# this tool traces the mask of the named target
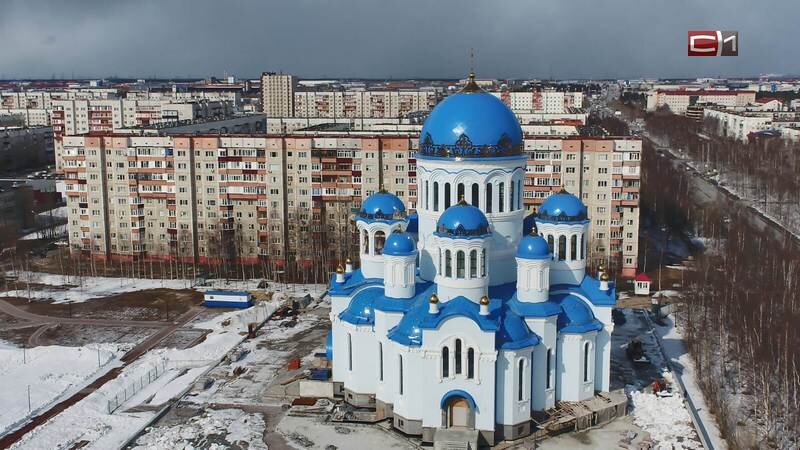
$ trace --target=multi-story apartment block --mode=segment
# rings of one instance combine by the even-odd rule
[[[432,90],[360,90],[338,90],[324,91],[318,90],[300,91],[294,93],[294,116],[301,118],[391,118],[407,117],[410,113],[430,111],[436,104],[438,100],[436,92]]]
[[[30,167],[36,167],[50,164],[53,158],[54,147],[53,136],[53,131],[51,127],[8,127],[0,126],[0,171],[10,171]]]
[[[294,117],[294,92],[296,79],[293,75],[278,74],[270,72],[264,72],[261,76],[261,90],[262,112],[269,117]]]
[[[227,260],[245,264],[257,264],[273,274],[283,271],[322,273],[357,253],[358,243],[349,224],[363,199],[382,188],[400,197],[412,211],[417,201],[416,151],[419,131],[327,131],[315,129],[281,134],[251,134],[232,135],[170,134],[151,136],[133,132],[126,134],[108,132],[63,138],[69,217],[69,237],[72,250],[104,258],[164,258],[204,264]],[[588,257],[610,262],[626,276],[635,275],[637,253],[640,140],[570,136],[527,137],[524,148],[530,156],[523,197],[530,212],[550,194],[564,188],[581,197],[591,210],[593,238]]]
[[[564,92],[551,89],[544,90],[512,91],[506,91],[492,92],[492,94],[502,100],[511,110],[517,114],[526,114],[541,113],[554,114],[570,112],[583,107],[583,92]]]
[[[745,109],[730,109],[714,107],[704,108],[703,119],[710,119],[715,122],[716,128],[708,130],[719,135],[747,142],[752,134],[770,130],[774,130],[783,134],[789,139],[793,139],[794,131],[789,131],[800,126],[800,112],[788,111],[777,111]]]
[[[743,107],[755,102],[755,92],[744,90],[690,90],[681,89],[677,90],[661,90],[651,91],[646,94],[646,107],[647,111],[654,111],[663,106],[667,106],[675,114],[684,114],[690,105],[701,104],[711,104],[726,107]]]

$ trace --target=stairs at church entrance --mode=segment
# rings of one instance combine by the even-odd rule
[[[437,429],[434,434],[434,450],[477,450],[479,433],[475,430],[461,429]]]

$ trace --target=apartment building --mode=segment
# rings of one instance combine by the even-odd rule
[[[52,163],[54,149],[53,132],[52,127],[20,127],[14,126],[8,127],[0,126],[0,171],[12,171],[32,167],[39,167]]]
[[[269,117],[294,117],[294,92],[297,79],[293,75],[278,74],[271,72],[264,72],[261,76],[261,90],[262,112]]]
[[[755,92],[746,90],[691,90],[680,89],[676,90],[661,90],[651,91],[646,94],[646,107],[647,111],[654,111],[663,106],[667,106],[675,114],[684,114],[690,105],[699,104],[711,104],[726,107],[743,107],[755,102]]]
[[[90,254],[99,259],[174,259],[202,264],[214,264],[224,260],[264,267],[269,273],[330,270],[347,257],[355,258],[358,244],[350,223],[362,200],[382,187],[400,197],[412,211],[417,205],[416,153],[419,131],[340,131],[300,130],[284,134],[205,135],[192,133],[151,136],[132,131],[127,134],[108,132],[63,138],[68,203],[70,247],[75,254]],[[524,145],[530,157],[524,191],[525,206],[531,212],[551,193],[564,188],[580,196],[591,210],[593,241],[589,257],[616,263],[625,275],[635,275],[638,244],[639,140],[616,138],[586,138],[575,136],[528,137]]]
[[[543,90],[521,91],[506,91],[492,92],[492,94],[502,100],[511,110],[517,114],[532,114],[539,113],[556,114],[574,111],[583,107],[584,96],[582,92],[567,92],[557,91],[553,89],[547,89]]]
[[[753,110],[752,108],[742,109],[710,108],[705,108],[703,112],[704,119],[712,119],[716,124],[716,129],[708,130],[719,135],[747,142],[754,133],[770,130],[781,131],[800,127],[800,113],[792,111],[773,111]],[[787,138],[792,139],[794,131],[786,131]]]
[[[430,111],[439,100],[436,92],[432,90],[360,90],[307,90],[294,93],[294,117],[307,118],[393,118],[407,117],[411,113],[420,111],[425,112]]]

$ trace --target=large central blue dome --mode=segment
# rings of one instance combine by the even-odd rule
[[[521,154],[523,138],[521,127],[514,113],[501,101],[493,95],[481,90],[471,81],[464,90],[445,99],[433,109],[426,120],[420,135],[419,153],[424,156],[449,158],[456,157],[468,158],[513,156]]]

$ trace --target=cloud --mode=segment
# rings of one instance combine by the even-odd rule
[[[5,0],[0,17],[0,77],[47,77],[63,74],[88,77],[117,76],[205,76],[229,73],[252,78],[264,70],[280,70],[306,77],[446,78],[462,76],[469,66],[469,48],[476,48],[476,66],[480,76],[511,78],[605,78],[757,75],[761,73],[800,73],[800,47],[796,46],[800,32],[793,20],[800,15],[800,1],[776,0],[760,6],[746,0],[674,0],[667,2],[651,0],[407,0],[400,2],[385,0],[163,0],[109,1]],[[720,28],[740,31],[741,56],[725,58],[690,58],[686,56],[686,30]]]

